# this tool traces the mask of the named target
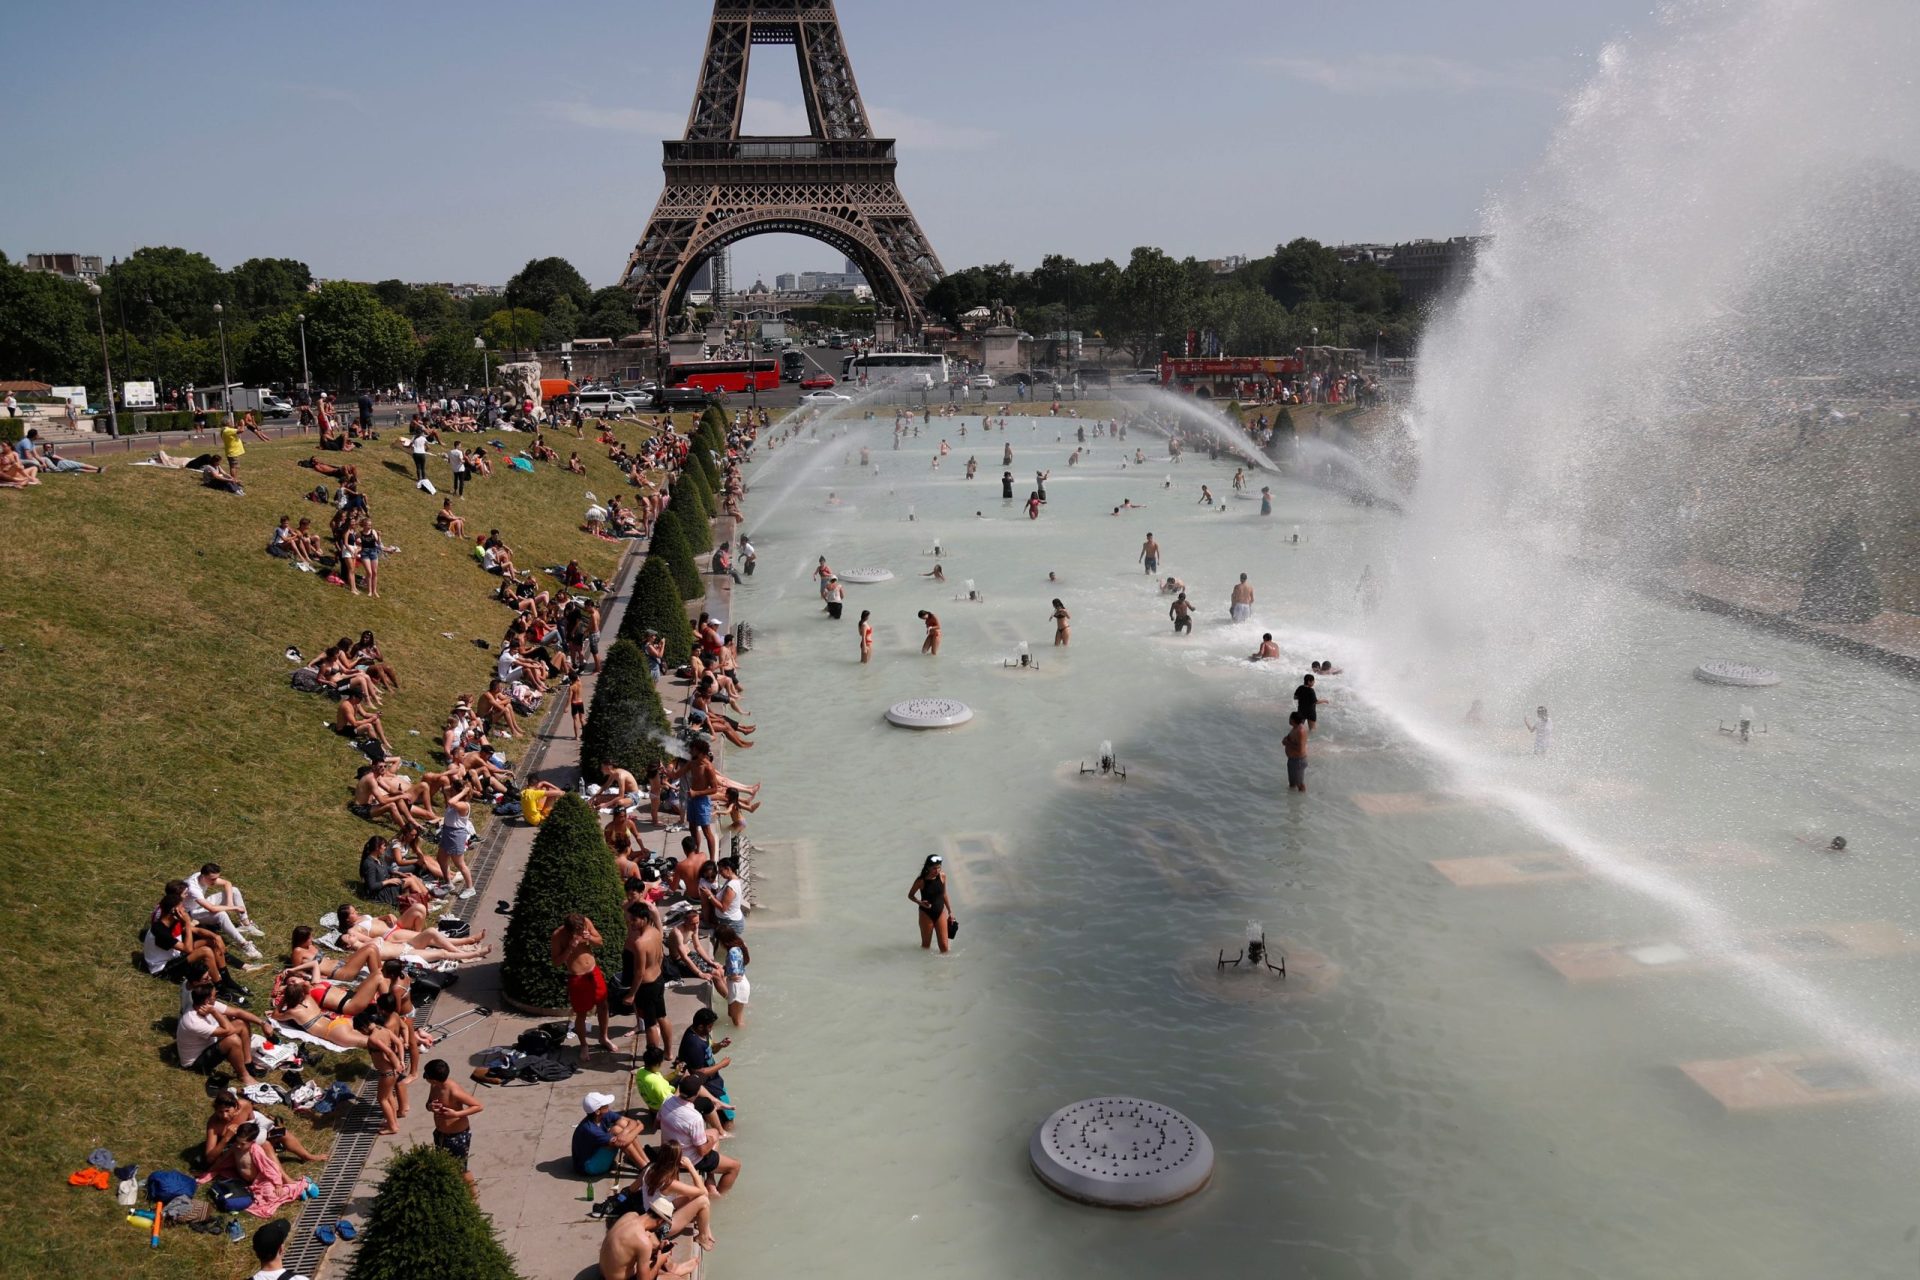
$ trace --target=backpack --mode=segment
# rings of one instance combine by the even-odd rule
[[[188,1174],[171,1170],[159,1170],[149,1175],[146,1182],[147,1199],[157,1204],[164,1204],[181,1197],[191,1198],[196,1194],[198,1187],[196,1180]]]
[[[323,686],[314,668],[310,666],[304,666],[293,671],[290,675],[290,685],[296,691],[306,693],[319,693]]]

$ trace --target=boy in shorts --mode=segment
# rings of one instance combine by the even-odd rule
[[[430,1085],[428,1107],[433,1118],[434,1146],[454,1157],[459,1163],[471,1194],[477,1199],[477,1187],[467,1170],[471,1147],[470,1117],[484,1110],[484,1105],[451,1078],[450,1066],[445,1059],[436,1058],[426,1063],[423,1072]]]

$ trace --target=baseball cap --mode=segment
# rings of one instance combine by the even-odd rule
[[[594,1092],[586,1095],[582,1101],[583,1111],[586,1115],[592,1115],[603,1109],[611,1107],[615,1104],[616,1100],[613,1095],[600,1092]]]
[[[278,1219],[267,1223],[256,1231],[251,1242],[257,1258],[263,1264],[270,1262],[283,1248],[292,1231],[292,1222],[286,1219]]]

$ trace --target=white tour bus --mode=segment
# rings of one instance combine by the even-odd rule
[[[846,356],[843,361],[842,381],[858,383],[864,379],[868,384],[903,382],[915,387],[936,387],[948,382],[950,375],[946,356],[938,353],[908,352],[872,352]]]

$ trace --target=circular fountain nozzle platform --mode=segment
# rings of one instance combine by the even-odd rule
[[[1779,673],[1769,669],[1721,660],[1713,660],[1700,664],[1694,671],[1695,678],[1704,682],[1742,687],[1771,687],[1782,683]]]
[[[968,705],[955,699],[931,697],[911,699],[894,704],[886,713],[886,718],[895,725],[916,729],[930,729],[956,726],[970,721],[974,714]]]
[[[1035,1172],[1048,1186],[1072,1199],[1101,1206],[1140,1208],[1171,1203],[1196,1193],[1209,1181],[1215,1159],[1208,1136],[1181,1113],[1157,1103],[1135,1098],[1115,1096],[1083,1100],[1056,1111],[1034,1131],[1030,1144],[1030,1159]]]
[[[837,574],[841,582],[852,584],[874,584],[892,580],[895,576],[889,568],[869,566]]]

